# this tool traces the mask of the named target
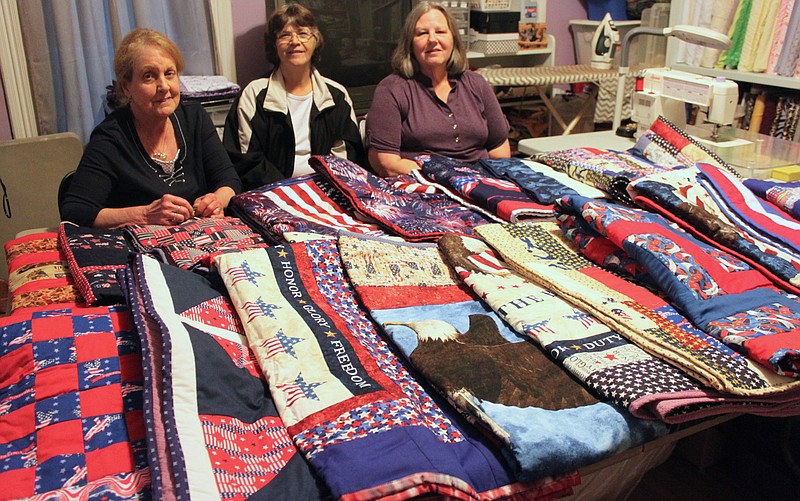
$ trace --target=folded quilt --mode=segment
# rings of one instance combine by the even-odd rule
[[[429,193],[411,192],[395,187],[392,178],[381,178],[369,172],[351,161],[332,156],[312,156],[308,163],[317,171],[322,174],[335,186],[339,189],[361,215],[369,220],[374,220],[393,234],[409,241],[423,241],[434,240],[447,233],[472,234],[474,227],[491,221],[488,217],[473,210],[439,192]]]
[[[743,180],[744,185],[759,197],[773,204],[787,213],[797,220],[800,220],[800,187],[800,182],[779,182],[767,180],[749,178]]]
[[[423,178],[443,186],[449,193],[453,193],[462,200],[486,210],[504,221],[518,222],[533,218],[552,216],[552,204],[542,204],[534,200],[515,183],[494,177],[483,165],[484,161],[467,163],[436,155],[424,155],[417,158]],[[499,159],[502,163],[523,165],[520,159]]]
[[[238,218],[231,217],[221,218],[192,218],[179,225],[170,226],[154,225],[128,225],[123,230],[137,250],[144,253],[151,253],[165,262],[184,269],[196,268],[206,270],[210,268],[213,257],[218,253],[236,251],[240,249],[267,246],[262,237]]]
[[[568,490],[577,479],[574,475],[557,479],[545,478],[530,484],[517,484],[496,449],[474,428],[464,426],[459,414],[439,405],[410,374],[375,330],[373,324],[359,307],[344,274],[335,240],[319,240],[219,256],[214,260],[246,330],[248,340],[267,379],[277,409],[297,447],[329,487],[335,499],[404,499],[429,493],[455,499],[492,499],[515,494],[533,496]]]
[[[629,191],[636,204],[678,223],[684,230],[705,241],[723,249],[747,262],[773,281],[777,285],[791,292],[800,293],[800,253],[795,249],[800,241],[797,230],[800,224],[791,219],[785,218],[765,207],[734,178],[723,171],[707,164],[699,163],[695,168],[650,176],[631,183]]]
[[[686,233],[674,228],[660,215],[581,197],[565,197],[555,206],[558,217],[573,226],[580,224],[614,244],[636,260],[653,278],[674,305],[699,329],[713,336],[778,374],[795,377],[800,376],[800,302],[796,296],[788,295],[774,287],[766,276],[735,256],[698,240]]]
[[[320,175],[314,175],[285,179],[235,196],[231,201],[231,211],[261,234],[270,243],[286,243],[286,233],[311,233],[333,237],[341,230],[371,234],[385,234],[377,224],[357,218],[351,204],[342,196],[340,192]]]
[[[120,304],[124,302],[124,294],[117,280],[117,271],[122,269],[127,265],[128,257],[134,250],[128,243],[122,230],[83,227],[67,222],[62,222],[59,228],[59,245],[67,260],[71,274],[77,288],[87,304],[92,306]]]
[[[669,304],[646,288],[638,286],[596,266],[577,253],[561,231],[552,231],[552,225],[534,223],[513,225],[485,225],[478,233],[481,238],[492,246],[512,269],[528,279],[541,285],[590,313],[609,327],[652,354],[680,368],[703,383],[717,390],[748,397],[771,396],[777,400],[796,398],[791,392],[800,389],[800,383],[793,379],[776,375],[770,370],[752,362],[720,341],[695,328]]]
[[[648,353],[605,325],[585,310],[573,305],[547,289],[527,280],[508,268],[484,242],[457,236],[445,236],[437,244],[447,260],[454,266],[462,280],[517,332],[535,341],[557,362],[602,398],[627,409],[635,416],[646,419],[658,419],[671,425],[725,413],[749,413],[776,416],[797,413],[793,407],[800,402],[736,396],[716,391],[702,385],[679,369]]]
[[[142,411],[142,385],[141,356],[135,328],[125,306],[49,308],[28,309],[0,318],[0,463],[0,482],[3,499],[151,499],[150,470],[146,457],[145,428]]]
[[[659,172],[670,169],[653,164],[649,161],[638,157],[628,151],[622,152],[597,148],[585,147],[581,148],[573,148],[538,154],[534,158],[558,170],[565,172],[571,177],[602,190],[606,192],[613,198],[623,202],[629,202],[629,197],[625,189],[630,181],[655,172]]]
[[[592,198],[602,198],[608,196],[605,192],[573,179],[566,174],[542,163],[528,160],[506,159],[488,159],[480,161],[480,165],[495,177],[513,182],[517,185],[533,200],[541,204],[551,205],[559,198],[573,194],[578,194]]]
[[[325,499],[329,494],[297,451],[270,398],[266,382],[244,337],[244,328],[225,294],[224,286],[216,275],[205,276],[159,262],[149,255],[139,254],[125,271],[123,282],[141,340],[144,372],[144,413],[147,426],[148,457],[151,467],[154,499],[215,499],[304,500]]]
[[[58,247],[58,233],[46,231],[34,233],[13,239],[4,245],[8,267],[9,313],[25,308],[60,304],[70,307],[84,302],[73,280],[65,254]]]
[[[560,474],[591,464],[667,433],[667,427],[660,422],[638,420],[623,409],[607,403],[599,402],[533,343],[513,331],[490,309],[460,283],[434,244],[395,243],[376,238],[342,235],[339,240],[341,254],[349,277],[361,302],[414,367],[461,411],[494,433],[505,445],[504,453],[516,467],[518,478],[531,479]]]

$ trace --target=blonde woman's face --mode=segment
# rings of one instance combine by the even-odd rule
[[[174,112],[180,101],[180,93],[179,78],[176,63],[168,53],[159,47],[155,46],[145,46],[135,60],[131,81],[123,85],[123,92],[130,102],[131,109],[135,117],[142,120],[158,118],[166,118]]]
[[[446,18],[439,10],[431,9],[419,18],[415,26],[413,45],[413,54],[424,74],[436,68],[445,68],[452,54],[454,42],[453,35],[448,26]]]

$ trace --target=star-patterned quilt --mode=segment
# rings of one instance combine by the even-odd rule
[[[553,478],[541,478],[529,484],[518,483],[494,446],[472,426],[464,426],[463,417],[446,405],[441,405],[409,372],[377,333],[372,322],[360,308],[346,279],[335,240],[319,240],[219,256],[214,260],[247,332],[248,340],[269,383],[270,392],[295,444],[331,489],[336,499],[353,500],[388,498],[400,500],[426,494],[468,500],[542,496],[568,492],[577,480],[575,475]]]
[[[155,499],[305,500],[326,499],[330,494],[297,450],[277,412],[265,380],[244,337],[242,324],[225,294],[225,288],[217,275],[201,275],[159,262],[151,256],[138,254],[122,279],[141,342],[144,373],[144,414],[147,425],[148,458],[152,474],[153,495]]]
[[[143,411],[143,377],[139,344],[131,317],[124,306],[100,307],[64,307],[52,305],[44,308],[28,308],[0,319],[0,496],[4,499],[81,499],[130,500],[150,498],[150,469],[148,465]]]

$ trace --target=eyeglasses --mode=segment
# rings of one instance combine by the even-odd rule
[[[311,38],[315,38],[314,33],[308,30],[304,30],[297,32],[288,32],[290,31],[281,32],[276,36],[277,42],[280,44],[287,45],[292,42],[294,36],[297,38],[298,42],[303,43],[307,43]]]

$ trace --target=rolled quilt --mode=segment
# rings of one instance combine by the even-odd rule
[[[800,221],[800,182],[778,182],[751,178],[743,181],[744,185],[759,197],[773,204],[795,219]]]

